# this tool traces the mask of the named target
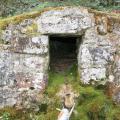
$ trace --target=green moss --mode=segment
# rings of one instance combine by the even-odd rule
[[[35,23],[31,25],[26,27],[25,30],[26,28],[26,32],[27,34],[36,33],[38,28],[37,25],[37,23],[36,25]]]
[[[41,34],[38,32],[38,27],[36,23],[34,23],[24,28],[24,31],[27,36],[36,36]]]
[[[0,39],[0,44],[4,44],[4,40]]]
[[[30,114],[29,116],[30,112],[29,111],[17,110],[14,108],[8,107],[6,107],[0,110],[0,116],[4,117],[4,116],[6,113],[9,114],[8,118],[9,116],[9,120],[30,120]],[[3,118],[3,120],[4,120],[4,119]]]
[[[0,22],[0,30],[4,30],[5,29],[7,25],[12,24],[17,24],[21,22],[26,19],[30,19],[35,18],[41,15],[43,12],[51,10],[61,10],[65,8],[64,6],[68,6],[67,7],[72,5],[73,6],[75,5],[76,7],[76,4],[71,4],[71,2],[65,2],[62,4],[58,3],[60,4],[53,4],[53,2],[45,2],[45,3],[39,6],[33,10],[32,11],[32,12],[25,13],[18,15],[2,19],[1,17]],[[97,14],[104,16],[104,15],[107,16],[115,21],[119,21],[120,23],[120,18],[119,14],[111,14],[107,12],[103,11],[105,12],[95,10],[93,9],[89,9],[90,14],[91,13],[94,13],[95,15],[99,15]]]
[[[104,93],[104,89],[99,89],[95,88],[92,86],[82,86],[75,75],[77,75],[77,67],[78,66],[74,65],[69,70],[64,73],[57,73],[54,71],[50,71],[49,74],[49,80],[48,87],[45,92],[44,94],[48,99],[50,102],[49,101],[46,107],[46,104],[45,104],[40,107],[42,107],[38,113],[27,111],[16,111],[15,109],[7,108],[6,108],[1,111],[0,110],[0,115],[3,115],[4,112],[6,112],[10,113],[11,119],[9,120],[34,120],[32,119],[39,120],[56,120],[59,113],[56,109],[57,108],[62,108],[62,106],[60,100],[56,95],[60,88],[60,85],[64,83],[64,79],[67,77],[69,84],[71,84],[74,90],[78,92],[79,92],[79,96],[76,100],[76,103],[75,110],[72,115],[71,118],[71,120],[120,120],[120,107],[114,105],[111,99],[108,99]],[[22,119],[21,117],[22,115]]]
[[[73,113],[72,117],[71,115],[71,120],[111,120],[115,119],[117,120],[119,118],[120,108],[120,107],[118,107],[114,106],[113,102],[109,99],[108,99],[104,93],[104,89],[99,89],[95,88],[92,86],[85,86],[81,85],[76,76],[77,74],[77,73],[75,65],[72,66],[70,70],[66,71],[65,74],[61,73],[50,72],[49,77],[49,81],[50,79],[47,91],[48,95],[49,95],[50,92],[50,96],[54,97],[58,90],[60,85],[64,83],[64,79],[66,75],[67,77],[69,81],[68,81],[73,87],[75,91],[79,92],[80,96],[78,97],[76,101],[76,105],[75,110],[78,112]],[[61,105],[59,103],[59,105],[54,103],[53,106],[56,107]],[[52,114],[50,118],[52,119]],[[54,117],[53,120],[55,119]],[[57,115],[56,116],[57,118]]]
[[[2,39],[0,39],[0,45],[8,45],[9,43],[9,42]]]
[[[21,22],[26,19],[30,19],[35,18],[41,15],[43,12],[48,11],[52,9],[55,10],[60,10],[64,8],[62,7],[55,7],[57,8],[51,7],[50,7],[37,11],[30,12],[28,13],[24,13],[20,15],[15,16],[2,19],[0,19],[0,30],[4,30],[5,29],[7,25],[12,24],[17,24]]]

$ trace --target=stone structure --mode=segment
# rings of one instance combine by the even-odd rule
[[[119,19],[118,21],[108,15],[91,12],[84,8],[74,7],[73,8],[69,7],[62,7],[62,8],[47,10],[49,11],[44,11],[41,15],[33,19],[25,19],[20,23],[16,25],[10,23],[2,33],[1,38],[3,43],[7,43],[7,45],[1,44],[0,49],[0,107],[3,107],[7,105],[12,106],[18,104],[28,105],[29,101],[30,102],[37,100],[37,94],[43,90],[44,90],[47,83],[48,76],[49,58],[49,35],[56,35],[56,34],[69,36],[70,35],[78,36],[78,68],[80,79],[84,84],[89,84],[91,80],[96,81],[100,83],[105,83],[111,75],[114,77],[115,84],[120,84],[120,28]],[[28,103],[23,100],[26,95]],[[80,39],[82,35],[82,40]]]

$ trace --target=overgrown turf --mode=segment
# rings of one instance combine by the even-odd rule
[[[2,33],[2,32],[6,27],[7,26],[10,24],[18,24],[24,20],[27,19],[36,18],[36,17],[41,15],[41,13],[43,13],[45,11],[53,9],[53,10],[62,9],[62,7],[67,6],[82,6],[90,8],[97,10],[103,11],[102,14],[106,14],[114,10],[120,10],[120,6],[118,5],[119,6],[110,5],[108,6],[103,4],[105,3],[102,3],[101,5],[100,0],[95,1],[96,0],[93,0],[93,2],[90,1],[92,0],[68,0],[58,1],[56,0],[56,2],[49,1],[49,0],[45,2],[39,2],[36,0],[31,0],[35,3],[36,1],[37,5],[36,6],[28,10],[21,9],[20,8],[21,12],[9,13],[8,16],[4,17],[1,16],[0,19],[0,33]],[[111,13],[112,14],[108,14],[112,17],[114,17],[119,20],[120,19],[120,15],[119,14]],[[16,7],[15,10],[19,9],[19,7]],[[26,2],[23,0],[23,4],[25,2],[26,5]],[[97,12],[98,14],[98,11],[94,11],[95,13]],[[27,2],[29,3],[28,0]],[[10,8],[12,8],[11,6]],[[9,11],[11,11],[10,9]],[[12,4],[11,5],[12,7]]]
[[[49,79],[48,86],[44,94],[50,102],[47,104],[42,104],[39,112],[36,113],[31,111],[16,111],[15,109],[11,108],[8,107],[1,110],[0,114],[1,116],[5,116],[5,115],[9,118],[7,119],[2,119],[5,120],[55,120],[57,119],[57,115],[59,114],[56,108],[62,108],[61,104],[58,97],[57,98],[56,94],[59,90],[61,84],[64,84],[66,78],[67,78],[67,82],[73,86],[74,90],[76,90],[80,95],[76,100],[76,104],[75,109],[71,117],[71,120],[120,120],[120,107],[114,105],[112,101],[105,96],[103,88],[99,88],[91,86],[83,86],[78,79],[77,74],[77,65],[74,64],[69,70],[64,73],[57,73],[54,71],[50,71],[49,74]]]
[[[24,12],[28,12],[30,11],[44,9],[42,8],[48,7],[65,6],[81,6],[79,5],[89,7],[100,10],[106,11],[106,10],[110,11],[114,9],[120,9],[120,6],[118,5],[114,6],[116,5],[112,4],[112,2],[109,3],[111,4],[108,4],[108,1],[111,1],[115,2],[117,0],[53,0],[55,1],[51,0],[16,0],[18,1],[14,0],[2,0],[1,3],[0,12],[1,10],[1,17],[4,17],[16,15],[20,14]]]
[[[75,110],[71,118],[71,120],[120,120],[120,107],[115,106],[112,101],[113,100],[108,99],[106,95],[104,93],[104,89],[91,86],[85,86],[81,85],[80,81],[78,80],[77,73],[77,67],[75,64],[71,67],[72,68],[64,73],[57,73],[54,71],[50,72],[49,75],[49,82],[47,92],[48,96],[54,98],[54,103],[52,107],[54,106],[54,110],[50,112],[51,114],[50,120],[56,120],[57,116],[57,113],[52,119],[52,112],[54,115],[55,109],[56,107],[60,107],[60,104],[56,101],[59,99],[56,99],[56,94],[59,89],[60,85],[64,83],[66,78],[67,78],[67,82],[71,84],[76,91],[79,92],[80,95],[79,98],[76,99],[76,105]],[[47,118],[47,114],[45,115],[46,117],[44,118]]]

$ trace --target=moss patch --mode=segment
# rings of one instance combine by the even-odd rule
[[[49,7],[45,8],[43,7],[42,9],[38,10],[37,9],[32,12],[24,13],[20,15],[15,16],[2,19],[0,19],[0,30],[4,30],[5,29],[7,25],[12,24],[17,24],[21,22],[26,19],[28,19],[35,18],[39,16],[44,12],[51,10],[61,10],[67,7],[70,7],[68,3],[68,6],[64,7],[65,6],[55,7]],[[115,20],[119,21],[120,23],[120,15],[118,14],[111,14],[106,12],[98,11],[93,9],[89,9],[90,14],[91,13],[94,13],[95,15],[99,15],[97,14],[102,15],[106,15],[110,17]],[[66,3],[65,5],[67,5]]]
[[[57,73],[54,71],[50,72],[49,75],[49,82],[48,87],[46,91],[49,97],[54,99],[54,104],[50,106],[53,108],[50,113],[49,108],[48,111],[49,113],[44,114],[44,115],[46,119],[42,119],[45,120],[50,120],[48,119],[56,120],[58,114],[55,109],[56,108],[61,108],[61,104],[59,102],[59,98],[56,98],[56,94],[60,87],[60,85],[64,83],[66,76],[68,81],[72,86],[75,91],[79,92],[80,95],[79,98],[76,99],[76,105],[75,110],[72,115],[71,118],[71,120],[115,120],[119,120],[120,108],[120,107],[115,106],[111,100],[112,99],[108,99],[104,93],[104,89],[99,89],[95,88],[92,86],[85,86],[81,85],[77,78],[77,66],[75,63],[69,70],[64,73]]]
[[[0,44],[4,44],[4,40],[0,39]]]
[[[24,28],[25,34],[28,36],[36,35],[40,35],[41,34],[37,32],[38,28],[37,24],[35,23],[32,24]]]
[[[39,16],[44,12],[48,11],[52,9],[53,10],[60,10],[64,8],[62,7],[54,7],[56,8],[52,7],[47,7],[49,8],[46,8],[40,11],[33,11],[35,12],[26,13],[19,15],[11,17],[6,18],[4,19],[0,19],[0,30],[4,30],[5,29],[7,25],[12,24],[17,24],[21,22],[26,19],[35,18]]]
[[[2,109],[0,112],[0,116],[4,115],[6,112],[10,114],[10,115],[9,119],[12,120],[50,120],[56,120],[59,113],[56,109],[57,108],[62,108],[62,106],[58,97],[56,97],[56,94],[60,87],[60,85],[64,83],[66,76],[68,81],[76,91],[79,92],[80,96],[76,99],[76,104],[75,109],[71,117],[71,120],[120,120],[120,107],[114,105],[112,101],[112,100],[107,98],[104,93],[104,89],[99,89],[95,88],[92,86],[85,86],[81,85],[76,76],[77,74],[77,66],[75,65],[73,65],[69,70],[64,73],[57,73],[54,71],[50,71],[49,74],[49,80],[48,87],[45,92],[44,94],[50,102],[49,102],[47,106],[46,105],[46,104],[40,106],[40,111],[36,113],[36,112],[26,110],[18,111],[12,108],[7,107],[7,108]]]

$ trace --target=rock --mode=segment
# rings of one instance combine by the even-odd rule
[[[18,38],[16,36],[16,38],[12,40],[12,46],[11,44],[12,50],[13,51],[18,53],[33,54],[39,55],[37,54],[42,55],[49,53],[48,52],[48,36],[42,35],[43,36],[28,37],[22,37],[22,36]]]
[[[34,92],[34,90],[36,90],[40,91],[44,90],[47,83],[47,73],[49,58],[48,56],[44,55],[44,57],[40,56],[37,56],[37,51],[36,53],[35,51],[36,55],[31,55],[33,54],[29,52],[31,51],[27,51],[31,54],[23,54],[15,53],[5,50],[7,51],[2,50],[0,54],[0,84],[1,88],[6,87],[8,87],[12,94],[10,93],[5,93],[5,90],[0,90],[1,91],[3,92],[1,93],[6,95],[5,101],[2,96],[1,100],[3,99],[3,101],[1,101],[1,106],[0,107],[4,107],[4,105],[11,106],[15,105],[17,103],[17,99],[19,99],[20,95],[19,97],[18,93],[20,94],[25,91],[30,91],[32,87]],[[13,92],[12,90],[13,88],[16,89],[16,92],[14,92],[15,98],[12,96]],[[42,43],[44,44],[47,42],[45,41]],[[34,42],[38,42],[36,41],[34,40]]]
[[[2,35],[2,39],[7,42],[11,42],[10,41],[12,38],[12,31],[8,29],[9,30],[5,30]]]
[[[113,46],[112,45],[112,44],[107,37],[108,36],[102,36],[98,35],[95,29],[96,28],[92,28],[88,30],[87,30],[84,37],[83,41],[79,48],[78,60],[79,74],[81,75],[82,81],[83,83],[88,84],[90,83],[90,80],[100,81],[106,80],[107,76],[106,75],[108,71],[106,66],[110,63],[108,62],[113,62],[114,60],[113,56],[115,51]]]
[[[64,8],[61,10],[52,10],[45,12],[39,17],[37,21],[38,27],[38,31],[43,34],[50,34],[54,33],[55,34],[59,33],[60,34],[65,34],[63,33],[67,34],[69,33],[71,34],[76,33],[74,34],[79,33],[79,34],[85,32],[83,31],[93,26],[94,24],[92,20],[91,19],[92,17],[91,16],[86,9],[84,9],[77,7],[73,7],[75,8]]]
[[[97,28],[98,33],[101,35],[106,35],[107,33],[107,29],[105,29],[103,25],[99,25]]]
[[[64,107],[71,108],[72,108],[75,102],[75,98],[79,97],[79,93],[78,93],[75,91],[73,89],[71,84],[65,84],[61,85],[59,92],[57,93],[57,97],[58,95],[61,99],[61,102],[64,103]]]
[[[119,22],[117,22],[113,24],[113,33],[120,35],[120,26]]]
[[[117,85],[120,85],[120,59],[119,55],[115,55],[115,60],[114,64],[115,62],[114,73],[115,77],[115,81]]]
[[[120,106],[120,86],[117,88],[116,89],[113,96],[113,101],[116,103],[114,104],[119,104]]]
[[[107,33],[108,26],[107,23],[108,22],[106,17],[100,17],[102,18],[98,20],[100,21],[96,21],[98,22],[97,30],[100,35],[106,35]]]

